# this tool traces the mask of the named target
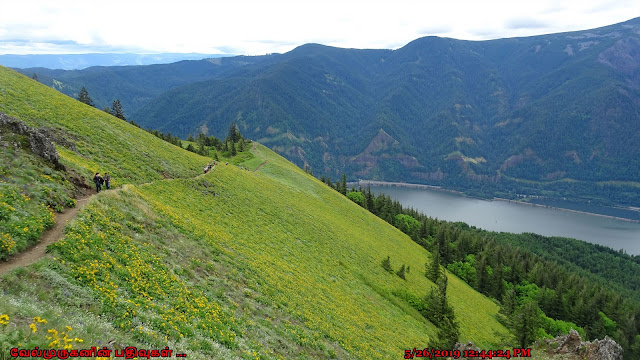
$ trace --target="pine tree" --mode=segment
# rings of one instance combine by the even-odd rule
[[[347,184],[346,175],[347,174],[343,173],[341,182],[338,191],[344,195],[346,195],[347,188]]]
[[[213,157],[215,161],[219,161],[219,158],[217,152],[215,152],[214,155],[214,157]]]
[[[459,325],[453,317],[445,317],[439,327],[437,335],[438,339],[435,345],[435,347],[443,349],[453,349],[458,341],[459,339]]]
[[[429,265],[425,264],[426,269],[425,276],[435,283],[439,281],[440,277],[442,274],[440,267],[440,258],[438,246],[436,242],[435,248],[432,252],[432,259]]]
[[[426,318],[439,328],[438,335],[438,341],[434,346],[445,349],[452,349],[459,337],[459,326],[455,319],[455,313],[453,308],[448,302],[447,293],[448,279],[445,274],[438,282],[438,287],[431,290],[425,298],[425,302],[427,309],[422,313]]]
[[[95,107],[95,105],[93,101],[90,97],[85,87],[82,87],[78,95],[77,100],[87,105]]]
[[[237,143],[239,144],[238,147],[238,151],[241,152],[245,150],[245,142],[243,138],[240,138],[239,142]]]
[[[39,82],[39,81],[38,77],[36,73],[35,73],[32,75],[32,79]]]
[[[400,269],[396,272],[396,275],[403,279],[406,279],[405,272],[405,265],[403,264]]]
[[[382,261],[382,267],[388,272],[393,273],[393,270],[390,261],[390,256],[387,256],[387,258],[383,260]]]
[[[500,312],[509,318],[512,316],[516,309],[517,303],[517,296],[515,290],[512,288],[506,291],[502,298],[502,302]]]
[[[477,277],[476,290],[481,293],[486,294],[487,287],[488,283],[487,262],[485,256],[481,256],[477,264]]]
[[[232,122],[228,132],[228,139],[233,143],[239,141],[240,137],[241,136],[239,131],[235,122]]]
[[[231,142],[231,154],[232,156],[236,156],[237,155],[236,146],[235,148],[235,143]]]
[[[111,114],[116,117],[126,121],[126,119],[119,99],[117,99],[113,101],[113,102],[111,110]]]
[[[365,199],[367,206],[367,208],[370,212],[375,214],[375,202],[373,194],[372,194],[370,186],[368,186],[366,191],[365,194]]]
[[[514,330],[519,346],[523,348],[529,346],[536,338],[536,334],[539,324],[539,309],[537,303],[533,300],[529,299],[515,311],[512,323],[514,326]]]
[[[204,156],[208,156],[209,152],[209,151],[204,145],[201,141],[199,144],[199,147],[197,153]]]

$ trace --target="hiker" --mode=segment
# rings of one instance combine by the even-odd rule
[[[106,189],[110,189],[110,175],[109,177],[108,173],[105,173],[103,178]]]
[[[94,176],[93,180],[96,186],[97,193],[99,193],[101,190],[101,186],[104,181],[102,177],[101,177],[99,173],[96,173]]]

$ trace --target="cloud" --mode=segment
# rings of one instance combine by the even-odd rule
[[[532,18],[521,17],[517,18],[508,19],[505,23],[505,28],[513,30],[524,29],[544,29],[549,27],[549,24],[546,22],[538,19]]]
[[[393,3],[381,0],[322,1],[314,0],[303,1],[275,0],[267,2],[255,0],[239,0],[223,2],[211,2],[200,0],[156,0],[151,8],[148,1],[114,0],[107,2],[78,2],[74,0],[21,0],[4,3],[0,15],[0,54],[62,51],[69,53],[96,51],[132,51],[148,53],[174,52],[222,53],[255,55],[268,53],[285,52],[305,43],[319,43],[333,46],[355,48],[397,48],[419,37],[431,35],[471,40],[479,40],[531,35],[591,28],[628,20],[631,14],[640,14],[640,0],[539,0],[528,2],[515,2],[511,0],[493,0],[482,2],[463,0],[449,0],[442,2],[399,0]]]
[[[426,26],[419,29],[418,32],[421,36],[435,35],[439,35],[446,34],[452,31],[453,27],[450,25],[432,25],[430,26]]]

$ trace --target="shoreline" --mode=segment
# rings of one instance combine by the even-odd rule
[[[516,200],[495,197],[490,199],[482,198],[478,198],[478,199],[490,201],[500,201],[516,203],[526,205],[546,208],[559,210],[588,215],[592,215],[615,220],[619,220],[634,223],[640,223],[640,220],[633,219],[585,211],[577,210],[554,206],[539,204]],[[362,186],[378,186],[401,187],[432,190],[447,192],[467,197],[470,197],[462,192],[431,185],[417,184],[398,182],[392,182],[369,180],[361,180],[353,183]],[[634,211],[634,208],[622,208],[625,209]]]
[[[640,223],[640,220],[631,219],[627,218],[614,216],[590,212],[571,209],[559,207],[540,204],[526,202],[517,200],[513,200],[495,197],[491,200],[516,203],[526,205],[539,207],[552,209],[564,211],[581,214],[590,215],[611,219],[615,220],[619,220],[634,223]]]

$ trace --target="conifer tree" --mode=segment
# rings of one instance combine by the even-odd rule
[[[111,114],[116,117],[126,121],[126,119],[119,99],[117,99],[113,101],[113,102],[111,110]]]
[[[214,155],[214,159],[215,161],[219,161],[219,158],[217,152],[215,152]]]
[[[425,298],[426,310],[423,314],[426,318],[439,328],[438,335],[438,340],[435,346],[445,349],[452,349],[459,337],[459,326],[455,319],[455,313],[453,307],[448,303],[447,294],[448,279],[445,274],[438,282],[438,287],[432,290]]]
[[[39,82],[39,81],[38,77],[36,73],[35,73],[32,75],[32,79]]]
[[[239,141],[240,137],[241,136],[239,131],[235,122],[232,122],[228,132],[228,139],[233,143]]]
[[[78,95],[77,100],[90,106],[96,107],[93,101],[90,97],[85,87],[82,87]]]
[[[347,188],[347,184],[346,175],[347,174],[343,173],[341,182],[340,183],[338,191],[344,195],[346,195]]]
[[[405,272],[406,272],[404,263],[396,273],[396,275],[403,279],[406,279]]]
[[[526,347],[533,343],[536,338],[536,334],[539,324],[539,309],[537,303],[533,300],[529,299],[515,311],[513,322],[515,335],[520,347]]]
[[[435,346],[442,349],[453,349],[458,341],[459,339],[459,325],[453,317],[445,317],[439,327],[437,335],[438,340]]]
[[[383,260],[382,261],[382,267],[388,272],[393,273],[393,270],[390,261],[390,256],[387,256],[387,258]]]
[[[232,156],[236,156],[237,155],[236,146],[235,148],[235,143],[233,142],[231,142],[231,154]]]
[[[438,245],[436,243],[436,247],[432,253],[432,259],[429,265],[425,264],[426,270],[425,276],[435,283],[437,283],[440,278],[442,274],[440,267],[440,257],[438,249]]]

